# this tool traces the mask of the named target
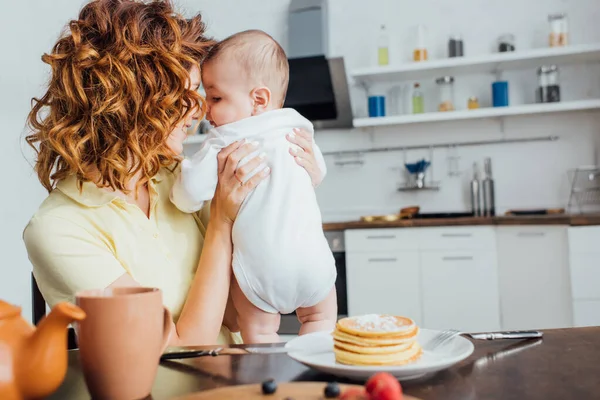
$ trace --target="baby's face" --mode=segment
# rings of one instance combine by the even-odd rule
[[[252,86],[245,78],[247,75],[240,69],[239,65],[226,57],[219,57],[202,66],[202,80],[203,86],[206,92],[207,110],[206,119],[215,127],[235,122],[253,115],[253,103],[251,97]]]

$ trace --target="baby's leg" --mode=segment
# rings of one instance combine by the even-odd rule
[[[298,318],[302,325],[299,334],[301,335],[313,332],[334,330],[337,318],[337,302],[336,289],[334,287],[325,299],[314,306],[310,307],[298,308],[296,311]]]
[[[254,343],[275,343],[280,341],[279,337],[277,333],[280,323],[280,314],[274,314],[265,312],[252,304],[246,297],[233,276],[232,278],[231,296],[237,312],[237,319],[240,329],[243,341],[247,344]]]

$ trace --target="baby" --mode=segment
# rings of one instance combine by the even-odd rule
[[[247,343],[277,342],[280,316],[295,311],[302,325],[300,334],[333,329],[338,314],[335,287],[336,273],[335,262],[323,232],[320,212],[309,174],[289,154],[290,144],[285,135],[295,127],[314,133],[312,124],[293,109],[282,109],[288,85],[289,69],[286,54],[278,43],[264,32],[253,30],[236,34],[218,43],[209,53],[202,65],[202,82],[206,92],[207,119],[213,126],[201,148],[193,157],[182,162],[181,171],[171,193],[171,201],[183,212],[194,212],[200,209],[203,203],[213,197],[217,182],[217,155],[221,149],[235,141],[245,139],[254,142],[259,149],[246,160],[259,155],[268,161],[272,172],[245,200],[234,223],[232,237],[234,247],[232,264],[233,274],[231,293],[243,339]],[[326,170],[323,158],[313,138],[313,149],[323,176]],[[254,172],[264,169],[264,164]]]

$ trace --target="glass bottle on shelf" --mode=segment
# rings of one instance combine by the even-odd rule
[[[444,76],[435,80],[438,86],[439,98],[439,103],[438,110],[442,112],[445,111],[454,111],[454,78],[450,76]]]
[[[550,47],[557,47],[566,46],[568,43],[568,30],[567,15],[563,13],[558,14],[552,14],[548,16],[548,20],[550,24],[549,43]]]
[[[415,48],[413,52],[413,61],[427,61],[428,57],[426,42],[426,27],[423,25],[418,25],[417,27]]]
[[[415,83],[413,88],[412,101],[412,112],[413,114],[417,114],[424,113],[424,98],[423,93],[420,88],[420,84],[419,83]]]
[[[389,37],[385,25],[381,25],[378,40],[378,65],[384,66],[389,64]]]

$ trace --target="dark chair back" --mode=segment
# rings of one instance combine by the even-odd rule
[[[41,292],[40,291],[34,276],[32,272],[31,276],[32,302],[32,321],[36,326],[42,318],[46,315],[46,303]],[[68,330],[68,337],[67,339],[68,349],[76,349],[77,347],[75,332],[73,328],[69,327]]]

